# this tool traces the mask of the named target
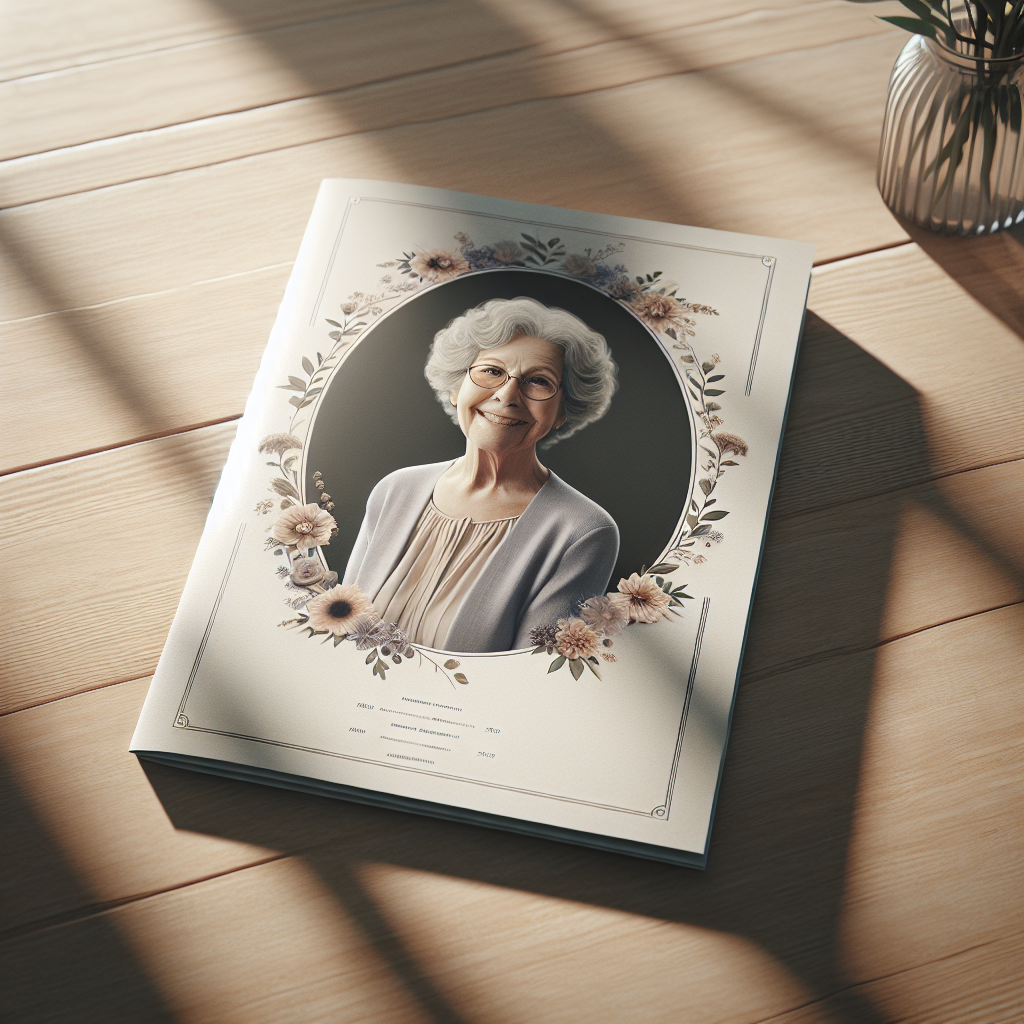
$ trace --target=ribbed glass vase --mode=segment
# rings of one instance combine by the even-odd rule
[[[965,236],[983,235],[1024,222],[1024,153],[1021,130],[1021,93],[1024,82],[1024,57],[981,59],[954,51],[919,34],[911,38],[898,57],[891,76],[879,154],[877,180],[880,194],[893,212],[935,232]]]

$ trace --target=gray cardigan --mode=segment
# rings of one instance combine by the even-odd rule
[[[578,602],[605,592],[618,555],[619,535],[615,522],[602,508],[552,473],[482,570],[457,613],[448,634],[444,649],[456,652],[483,653],[530,647],[529,634],[534,627],[552,624],[575,611]],[[388,475],[375,486],[368,499],[366,513],[344,574],[344,584],[355,583],[372,598],[398,563],[439,478],[453,463],[446,462],[400,469]]]

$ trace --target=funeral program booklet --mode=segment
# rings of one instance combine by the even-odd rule
[[[369,180],[323,182],[130,749],[141,756],[220,774],[542,835],[699,867],[704,864],[812,266],[811,245]]]

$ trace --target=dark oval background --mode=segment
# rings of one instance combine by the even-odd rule
[[[312,473],[320,471],[333,501],[339,532],[323,551],[329,566],[342,576],[365,511],[367,496],[380,479],[399,468],[454,459],[465,453],[465,437],[444,411],[422,373],[434,335],[458,315],[488,299],[527,296],[574,313],[606,337],[619,370],[619,388],[605,417],[539,454],[541,461],[561,478],[603,507],[616,520],[621,536],[620,556],[611,583],[654,562],[669,542],[687,501],[691,445],[689,419],[682,393],[659,345],[641,323],[615,301],[579,282],[536,271],[500,270],[465,275],[416,296],[369,328],[322,395],[308,445],[305,484],[306,500],[315,500]]]

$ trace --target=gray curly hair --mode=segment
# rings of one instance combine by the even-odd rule
[[[513,299],[491,299],[457,317],[434,336],[424,373],[439,401],[453,420],[458,424],[458,414],[449,396],[460,389],[467,370],[480,351],[499,347],[521,336],[535,337],[559,345],[564,349],[563,385],[563,409],[566,419],[562,426],[550,432],[539,446],[549,447],[599,419],[606,413],[617,386],[617,368],[604,337],[590,328],[578,317],[557,307],[549,307],[532,298],[518,297]]]

